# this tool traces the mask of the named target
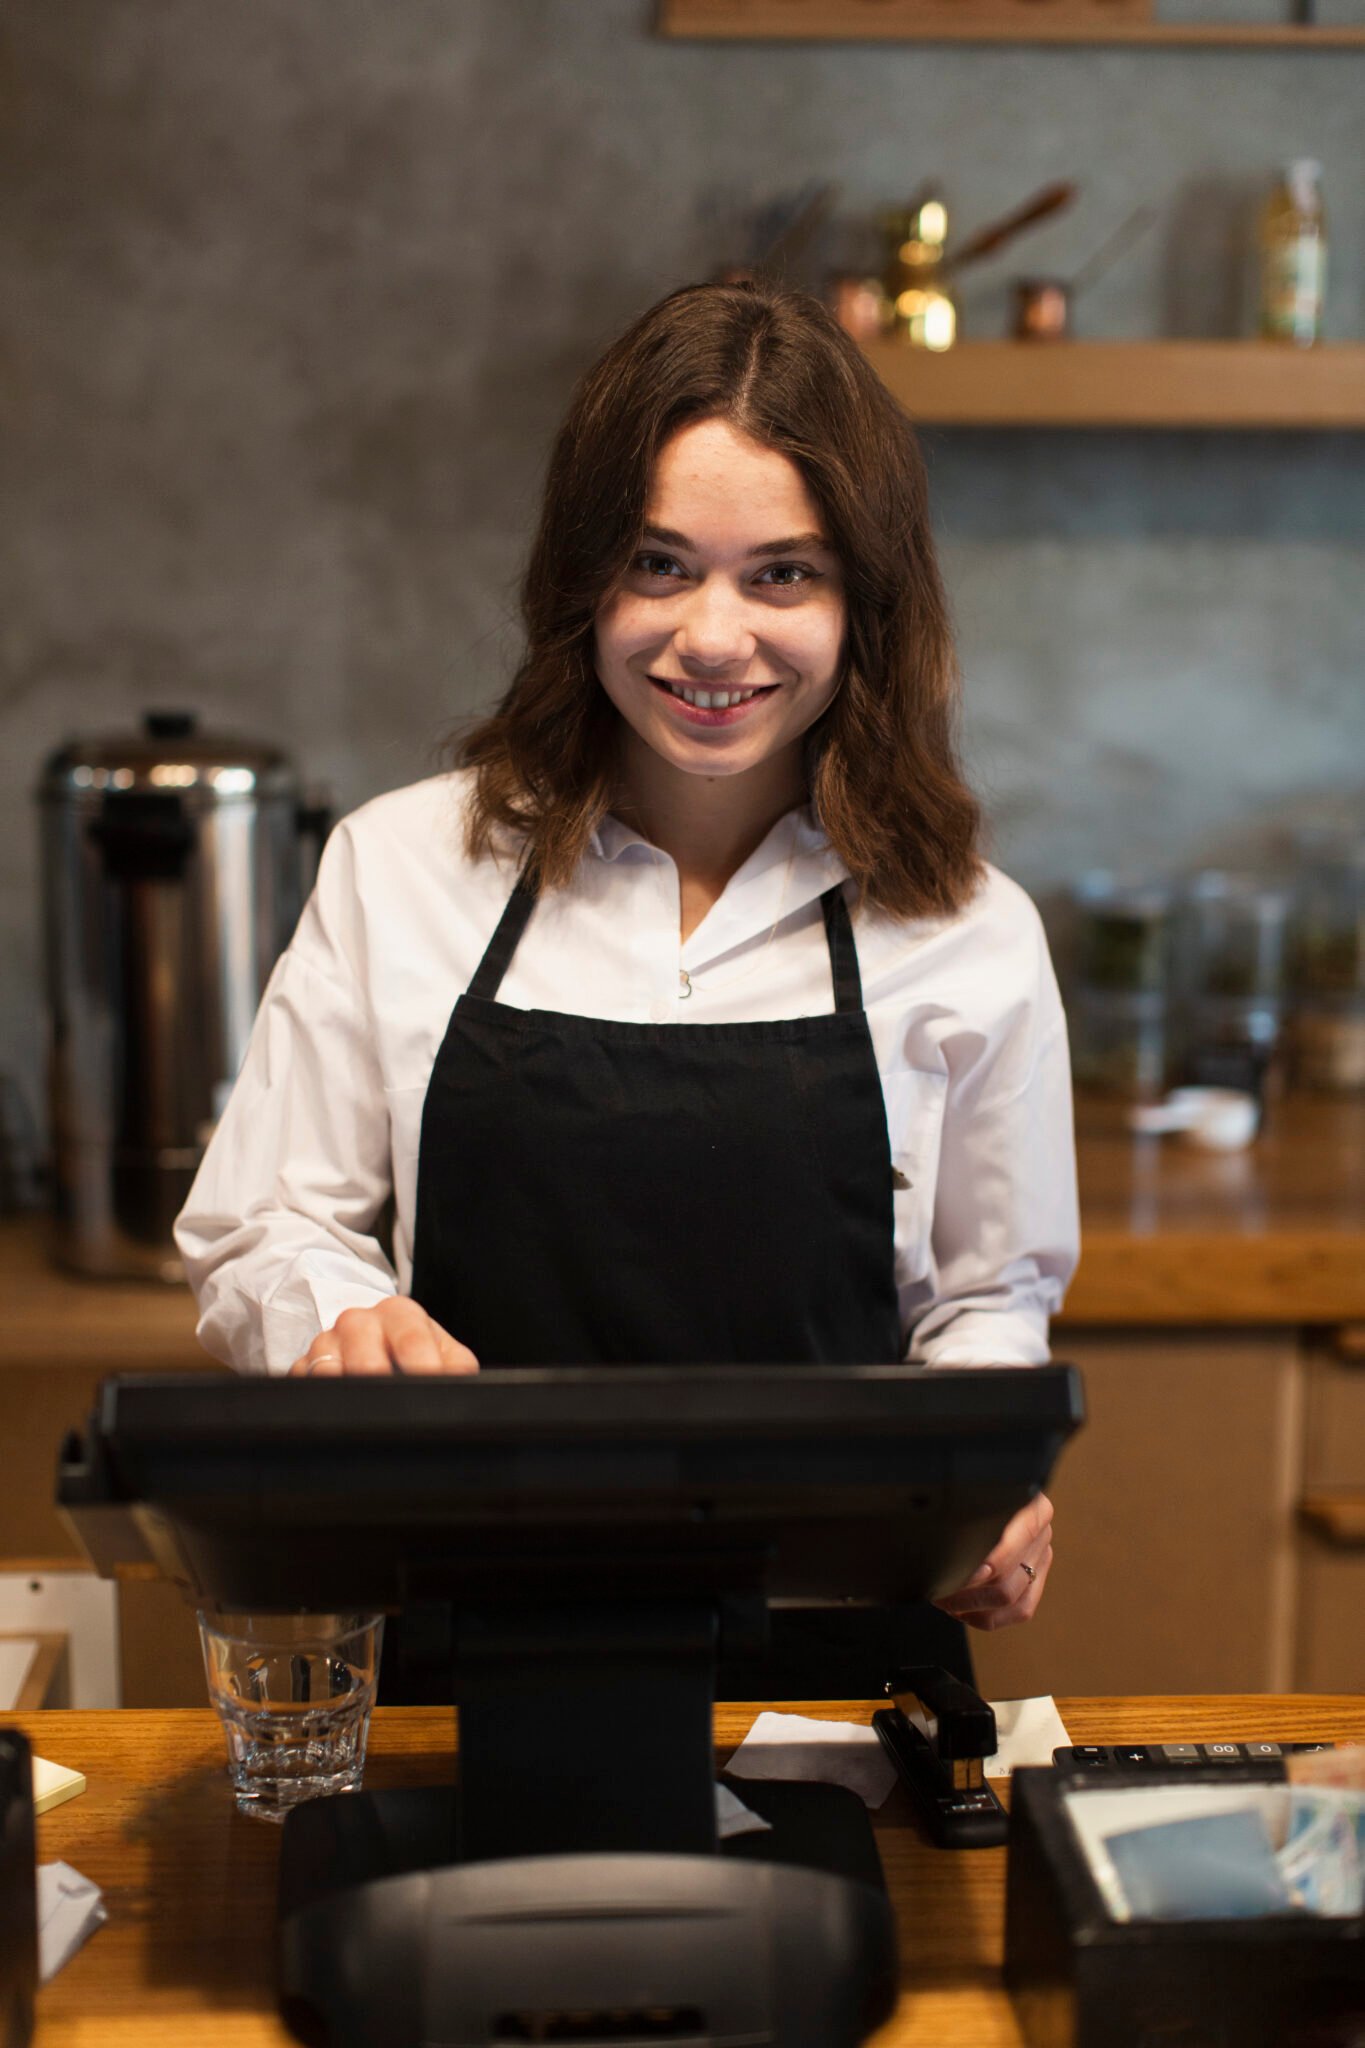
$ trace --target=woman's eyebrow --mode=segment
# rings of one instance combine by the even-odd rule
[[[748,551],[751,556],[775,556],[798,550],[815,548],[827,550],[829,545],[821,534],[813,532],[803,534],[763,543]],[[696,544],[679,531],[649,524],[643,528],[643,537],[690,552],[697,552]]]

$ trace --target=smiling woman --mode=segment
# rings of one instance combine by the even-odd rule
[[[705,420],[680,429],[664,446],[654,467],[644,538],[677,552],[638,552],[595,620],[595,664],[602,687],[624,721],[618,756],[618,812],[636,817],[647,837],[658,839],[664,812],[696,823],[694,858],[682,864],[713,879],[685,890],[681,936],[688,938],[728,880],[705,851],[728,855],[717,842],[716,823],[722,813],[758,836],[806,795],[802,739],[833,702],[841,677],[845,620],[840,564],[818,530],[807,530],[819,514],[791,459],[758,444],[724,420]],[[715,777],[735,784],[713,793],[701,785]]]
[[[622,762],[610,706],[651,749],[630,708],[653,686],[728,693],[754,685],[773,696],[734,725],[754,728],[751,744],[707,752],[708,775],[769,764],[746,793],[760,820],[759,783],[787,800],[766,821],[808,795],[863,899],[902,916],[958,912],[980,882],[977,806],[956,762],[958,671],[930,527],[923,465],[911,426],[854,345],[817,302],[793,293],[718,286],[685,288],[654,307],[607,351],[582,382],[551,457],[542,516],[522,592],[528,651],[500,712],[467,739],[459,757],[478,772],[470,816],[470,851],[487,852],[500,828],[525,836],[547,885],[572,875],[601,816],[620,807]],[[768,754],[808,733],[806,748],[780,765]],[[625,749],[628,777],[645,767],[638,750]],[[823,702],[812,665],[825,662]],[[676,732],[659,715],[649,733]],[[686,725],[698,739],[711,720]]]
[[[303,1373],[471,1372],[518,1365],[811,1363],[1025,1364],[1047,1358],[1047,1325],[1076,1261],[1076,1208],[1065,1026],[1040,926],[1026,896],[978,856],[978,812],[953,750],[958,681],[913,433],[857,351],[819,304],[792,294],[710,285],[675,294],[650,311],[586,374],[555,445],[523,592],[526,650],[501,706],[463,739],[454,772],[376,800],[335,830],[299,930],[270,983],[245,1066],[177,1230],[210,1350],[245,1369]],[[731,1697],[867,1696],[897,1661],[970,1667],[959,1617],[988,1628],[1032,1616],[1051,1566],[1051,1507],[1040,1499],[1012,1521],[969,1584],[930,1608],[778,1619],[771,1660],[721,1679]],[[392,1202],[391,1256],[375,1226]]]

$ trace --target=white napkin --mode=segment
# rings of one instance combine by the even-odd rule
[[[888,1795],[898,1775],[872,1728],[769,1711],[762,1713],[726,1767],[727,1775],[757,1779],[810,1780],[840,1784],[858,1793],[869,1807],[879,1807]],[[1051,1695],[994,1703],[998,1748],[983,1764],[987,1778],[1008,1778],[1019,1765],[1051,1765],[1053,1749],[1071,1744]]]
[[[108,1918],[99,1888],[65,1862],[58,1862],[37,1866],[38,1941],[41,1982],[48,1982],[69,1960],[90,1934]]]
[[[1051,1766],[1053,1749],[1070,1745],[1070,1737],[1061,1720],[1052,1696],[1038,1696],[1025,1699],[993,1703],[997,1729],[997,1750],[983,1764],[986,1778],[1008,1778],[1016,1767],[1031,1765]]]
[[[728,1775],[742,1778],[784,1780],[811,1780],[841,1785],[857,1793],[869,1807],[879,1807],[889,1794],[898,1774],[873,1730],[864,1726],[766,1710],[757,1717],[750,1731],[725,1768]]]
[[[717,1784],[715,1788],[715,1805],[718,1835],[723,1840],[740,1834],[761,1831],[771,1831],[772,1824],[748,1808],[729,1787]]]
[[[86,1781],[84,1774],[33,1754],[31,1761],[35,1814],[41,1814],[86,1791]]]

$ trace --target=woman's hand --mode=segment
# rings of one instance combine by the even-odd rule
[[[1052,1561],[1053,1504],[1041,1493],[1009,1521],[1000,1539],[976,1573],[959,1590],[933,1603],[945,1612],[980,1630],[992,1630],[1032,1619],[1041,1598]]]
[[[418,1374],[469,1374],[479,1370],[475,1355],[446,1332],[411,1297],[395,1296],[369,1308],[351,1308],[340,1313],[333,1327],[320,1333],[291,1368],[291,1376],[314,1376]]]

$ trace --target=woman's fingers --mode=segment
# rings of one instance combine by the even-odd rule
[[[323,1348],[323,1336],[320,1335],[306,1353],[296,1360],[290,1369],[291,1376],[325,1377],[342,1375],[344,1368],[339,1348],[327,1353]],[[323,1334],[335,1342],[334,1333],[329,1332]]]
[[[476,1373],[479,1369],[479,1363],[475,1354],[433,1322],[431,1326],[437,1337],[441,1360],[441,1369],[447,1373],[462,1374]]]
[[[415,1375],[441,1372],[446,1369],[442,1354],[441,1338],[445,1335],[418,1304],[409,1298],[399,1297],[384,1305],[380,1315],[385,1351],[385,1369]]]
[[[339,1315],[331,1333],[339,1342],[344,1371],[347,1376],[374,1376],[391,1374],[394,1368],[389,1336],[386,1327],[388,1302],[374,1309],[347,1309]]]
[[[467,1374],[478,1371],[478,1362],[472,1351],[452,1337],[414,1301],[400,1296],[384,1306],[384,1327],[393,1369],[410,1374]]]
[[[978,1571],[960,1589],[935,1603],[945,1612],[979,1629],[990,1630],[1031,1619],[1038,1607],[1052,1562],[1053,1509],[1050,1500],[1041,1494],[1012,1517],[1000,1539]]]
[[[340,1313],[333,1327],[320,1333],[291,1368],[291,1376],[391,1376],[395,1374],[466,1374],[479,1370],[474,1354],[445,1331],[411,1298],[398,1296],[368,1308],[351,1308]]]
[[[964,1589],[934,1603],[945,1612],[980,1630],[992,1631],[1032,1619],[1041,1600],[1052,1563],[1053,1551],[1050,1543],[1027,1560],[1021,1560],[1007,1573],[976,1590]]]

